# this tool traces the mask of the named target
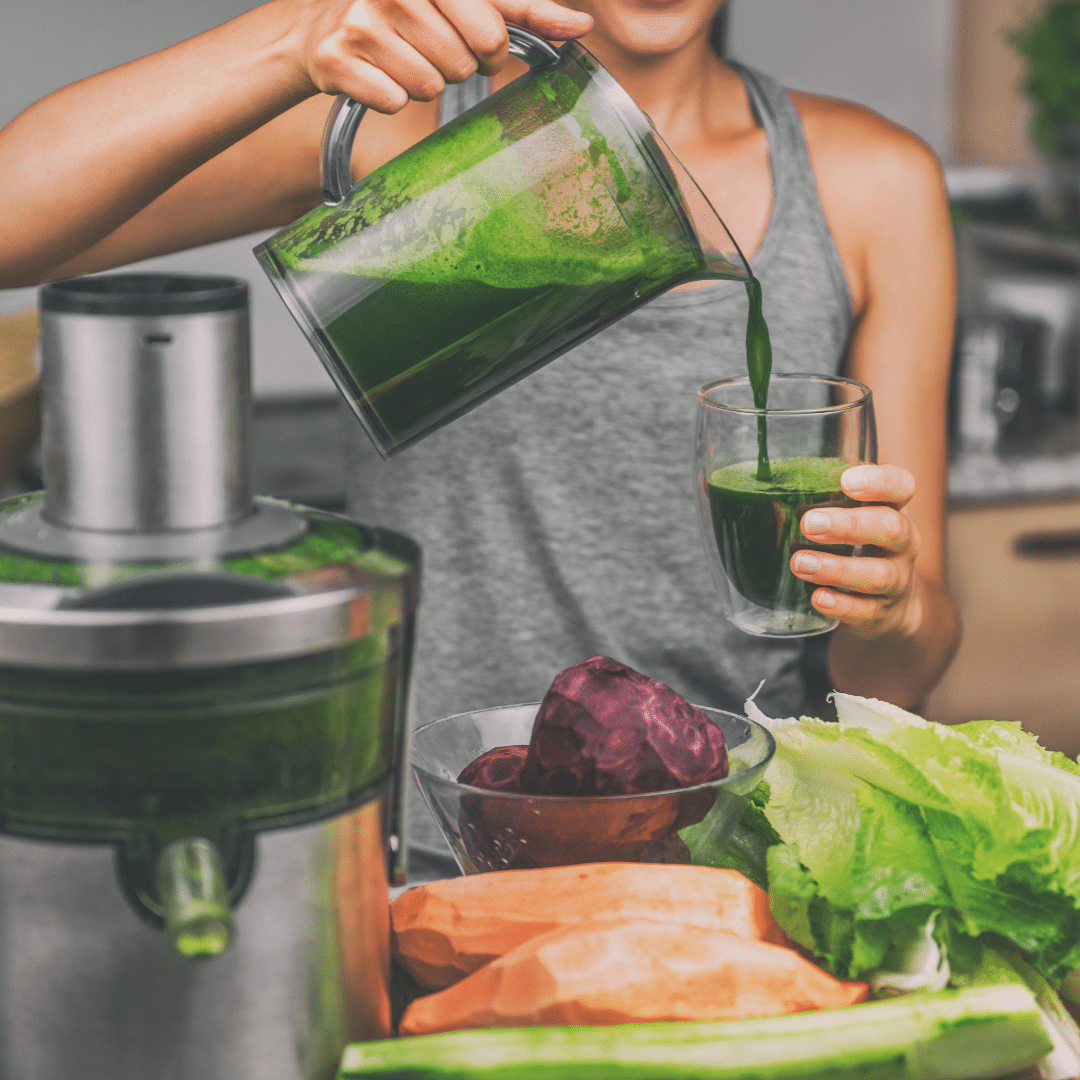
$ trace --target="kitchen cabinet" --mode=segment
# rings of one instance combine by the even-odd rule
[[[926,703],[925,716],[948,723],[979,719],[1018,720],[1048,747],[1075,756],[1080,752],[1080,498],[1061,501],[953,508],[948,520],[950,590],[961,608],[965,635],[953,664]]]

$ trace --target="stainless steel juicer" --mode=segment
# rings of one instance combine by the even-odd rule
[[[45,491],[0,502],[0,1079],[13,1080],[328,1080],[346,1041],[387,1036],[390,1032],[388,887],[403,878],[406,712],[419,574],[419,549],[404,536],[251,494],[247,286],[222,277],[123,273],[59,281],[41,289]]]

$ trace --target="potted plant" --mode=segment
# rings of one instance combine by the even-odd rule
[[[1026,61],[1026,71],[1022,85],[1034,107],[1031,130],[1032,143],[1048,158],[1049,199],[1044,204],[1049,230],[1072,238],[1080,234],[1080,0],[1050,0],[1041,11],[1006,33],[1007,40]]]
[[[1080,160],[1080,0],[1052,0],[1041,12],[1007,33],[1007,39],[1028,64],[1022,86],[1035,106],[1032,129],[1033,141],[1038,148],[1052,157]]]

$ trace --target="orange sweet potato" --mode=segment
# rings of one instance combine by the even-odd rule
[[[700,866],[604,862],[593,864],[493,872],[433,882],[402,893],[391,906],[393,956],[426,989],[442,989],[540,934],[597,917],[668,922],[784,945],[790,943],[771,915],[767,894],[737,871]]]
[[[791,949],[718,931],[632,919],[614,923],[597,920],[567,927],[533,938],[443,991],[416,999],[407,1009],[398,1028],[402,1036],[470,1028],[534,1025],[601,1025],[662,1021],[698,1021],[758,1017],[815,1009],[840,1007],[867,1000],[868,988],[864,983],[840,982]]]

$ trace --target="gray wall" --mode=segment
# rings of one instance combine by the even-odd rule
[[[789,86],[859,100],[919,133],[943,156],[950,142],[950,95],[953,0],[732,0],[731,53],[776,75]],[[35,100],[61,85],[195,34],[254,6],[245,0],[6,0],[0,42],[0,122],[5,122]],[[264,395],[331,390],[329,381],[249,252],[258,236],[147,262],[144,266],[235,273],[252,281],[253,339],[256,393]],[[0,311],[34,305],[34,290],[0,291]]]
[[[954,0],[732,0],[729,53],[734,57],[773,74],[789,87],[853,100],[865,104],[922,136],[941,158],[948,158],[952,143],[952,87],[955,41]]]

